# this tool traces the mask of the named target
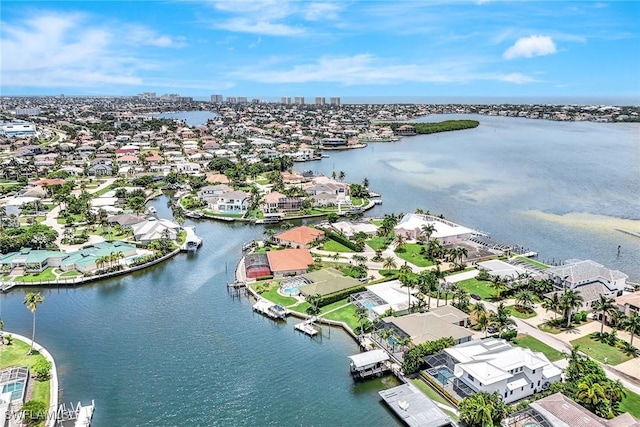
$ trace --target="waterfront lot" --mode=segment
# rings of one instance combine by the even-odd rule
[[[21,341],[14,339],[11,345],[4,345],[0,346],[0,369],[4,369],[13,366],[27,366],[31,369],[38,361],[44,359],[42,355],[36,351],[31,355],[27,355],[30,345]],[[39,400],[44,402],[47,408],[49,406],[50,394],[50,380],[42,381],[38,381],[31,378],[29,380],[33,385],[33,394],[29,400]]]

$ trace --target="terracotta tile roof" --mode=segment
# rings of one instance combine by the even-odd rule
[[[305,270],[314,262],[309,251],[305,249],[283,249],[285,250],[271,251],[267,252],[270,267],[273,272],[297,270]]]
[[[323,231],[311,227],[305,226],[299,226],[286,231],[275,236],[275,238],[283,241],[292,242],[305,245],[312,242],[325,234]]]

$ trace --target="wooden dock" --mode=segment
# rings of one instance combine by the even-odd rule
[[[313,321],[314,323],[316,319],[315,317],[313,318],[305,321],[294,325],[294,329],[312,337],[318,334],[319,332],[318,328],[313,325]]]

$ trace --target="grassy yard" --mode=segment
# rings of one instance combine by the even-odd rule
[[[637,418],[640,418],[640,395],[637,394],[629,390],[626,390],[626,397],[621,400],[620,405],[620,410],[627,412]]]
[[[45,358],[37,352],[31,355],[27,355],[30,345],[21,341],[14,339],[10,346],[6,345],[0,346],[0,370],[12,366],[27,366],[32,367],[38,361]],[[45,381],[34,381],[33,400],[40,400],[44,402],[47,408],[49,406],[50,394],[50,380]]]
[[[476,278],[472,278],[457,282],[461,287],[466,290],[471,294],[477,294],[483,299],[491,300],[495,299],[495,291],[489,286],[490,282],[478,280]]]
[[[432,261],[425,258],[420,252],[423,246],[418,244],[413,243],[403,244],[404,251],[400,252],[396,250],[395,253],[397,256],[406,261],[413,264],[418,267],[425,267],[430,266],[435,264]]]
[[[31,274],[22,276],[15,278],[15,282],[21,282],[42,281],[50,281],[57,280],[52,270],[54,268],[50,267],[38,274]]]
[[[550,267],[549,266],[540,262],[534,260],[527,257],[519,256],[518,256],[514,258],[518,260],[543,269],[547,269]]]
[[[580,345],[580,350],[600,362],[609,364],[610,365],[617,365],[633,358],[632,356],[626,355],[624,352],[617,348],[604,343],[592,339],[589,335],[581,338],[571,341],[572,346]]]
[[[382,250],[386,249],[388,245],[386,244],[387,238],[385,237],[374,237],[370,239],[365,241],[365,244],[375,251],[376,250]]]
[[[284,306],[288,306],[294,304],[299,300],[295,299],[297,298],[280,295],[277,291],[280,286],[276,284],[270,287],[269,291],[262,293],[261,296],[266,299],[270,301]],[[260,284],[251,285],[253,289]]]
[[[514,305],[513,305],[505,307],[509,310],[509,311],[512,316],[522,319],[528,319],[536,316],[536,311],[532,310],[528,313],[524,313],[517,310],[516,309]]]
[[[322,249],[326,251],[335,252],[354,252],[354,251],[334,240],[330,239],[328,239],[328,240],[324,242],[323,247]]]
[[[563,353],[551,347],[535,338],[528,335],[520,334],[513,342],[514,345],[525,348],[528,348],[534,351],[541,352],[546,355],[549,360],[553,362],[564,358]]]
[[[72,270],[65,272],[60,275],[61,278],[71,278],[79,276],[81,274],[76,270]]]
[[[359,326],[358,320],[355,314],[356,308],[352,303],[346,306],[321,317],[331,320],[340,321],[345,323],[353,330]],[[327,307],[323,307],[323,313],[330,310],[324,310],[330,306],[325,306]],[[342,301],[338,301],[341,302],[344,306],[344,300]]]

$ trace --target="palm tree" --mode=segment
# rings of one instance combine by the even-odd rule
[[[630,346],[633,346],[633,340],[635,335],[640,333],[640,314],[637,312],[633,312],[627,319],[624,325],[625,330],[631,334]]]
[[[492,277],[491,282],[489,285],[491,288],[495,289],[496,293],[496,297],[497,299],[501,299],[502,292],[507,290],[508,288],[505,280],[501,277],[497,275]]]
[[[4,221],[7,215],[5,206],[0,206],[0,230],[4,230]]]
[[[497,308],[497,312],[492,314],[492,320],[496,325],[502,333],[506,327],[510,325],[515,325],[515,322],[511,316],[509,311],[502,301]]]
[[[529,311],[533,309],[535,295],[531,291],[527,290],[522,290],[515,295],[515,300],[517,305],[523,308],[527,311]]]
[[[546,311],[550,310],[554,312],[554,323],[557,317],[557,312],[560,310],[561,304],[560,292],[553,292],[551,296],[547,298],[542,302],[542,306]]]
[[[394,243],[396,243],[396,251],[401,252],[403,249],[403,247],[406,242],[406,238],[400,234],[397,234],[394,239]]]
[[[601,294],[598,300],[592,303],[592,308],[594,312],[601,314],[601,329],[600,333],[602,336],[606,317],[607,314],[611,314],[613,311],[617,309],[615,304],[615,300],[612,298],[608,298]]]
[[[340,181],[344,181],[345,177],[346,177],[346,173],[343,171],[339,171],[338,176],[338,178]]]
[[[30,292],[26,294],[23,304],[32,312],[32,340],[30,349],[28,354],[32,354],[35,337],[36,324],[35,323],[35,315],[38,305],[44,302],[44,296],[40,293]]]
[[[562,294],[560,298],[561,300],[561,304],[560,308],[564,311],[564,316],[566,323],[568,329],[571,325],[571,315],[573,310],[582,306],[583,300],[582,296],[575,290],[565,289]]]
[[[306,297],[306,301],[310,304],[308,308],[306,310],[307,314],[314,316],[318,315],[320,312],[319,303],[321,299],[321,295],[317,294],[312,294],[314,295],[309,295]]]
[[[433,223],[429,223],[427,224],[426,224],[421,227],[421,231],[424,235],[427,241],[429,241],[431,237],[436,230],[436,228]]]
[[[594,408],[603,400],[607,398],[604,387],[598,382],[593,380],[591,376],[587,376],[584,380],[578,383],[576,397],[580,402],[585,404],[586,407],[590,409]]]
[[[360,323],[360,334],[358,335],[362,336],[364,333],[364,321],[369,318],[368,317],[368,311],[367,309],[362,307],[358,307],[355,312],[356,318],[357,318],[359,323]]]
[[[427,308],[430,309],[431,293],[437,290],[438,286],[438,282],[436,274],[431,270],[424,270],[418,274],[417,280],[419,289],[422,294],[426,294],[428,297]]]
[[[397,264],[394,258],[390,256],[385,258],[384,257],[382,267],[389,272],[393,269],[397,269]]]
[[[413,274],[411,267],[406,264],[400,267],[400,274],[399,279],[402,285],[407,287],[408,305],[408,312],[411,313],[411,291],[417,284],[417,279]]]
[[[490,315],[488,315],[486,311],[485,311],[477,313],[476,322],[477,325],[480,329],[481,330],[485,332],[485,336],[486,338],[488,332],[488,328],[491,324],[491,319]]]
[[[460,420],[466,425],[470,427],[492,427],[500,424],[500,422],[508,413],[508,407],[497,392],[492,393],[486,392],[479,392],[465,398],[461,401],[459,406],[460,416]]]

